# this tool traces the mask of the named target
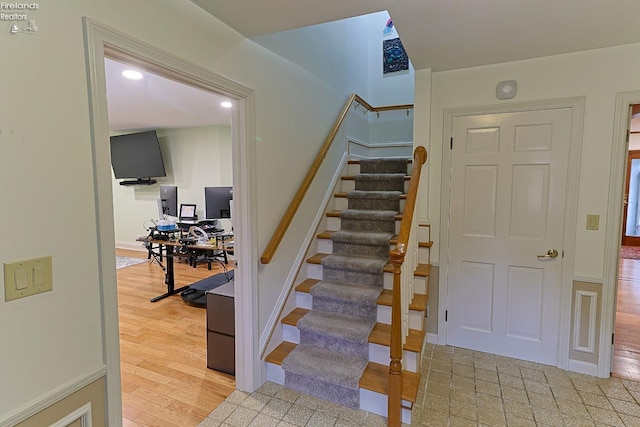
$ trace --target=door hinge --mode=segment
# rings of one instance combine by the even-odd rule
[[[626,142],[628,143],[630,140],[630,131],[628,128],[626,135]]]
[[[616,334],[612,334],[612,338],[611,345],[615,344],[614,343],[614,335]]]
[[[450,140],[450,148],[452,151],[453,145],[453,137],[451,137]]]
[[[448,320],[448,310],[445,310],[445,322],[449,321]]]

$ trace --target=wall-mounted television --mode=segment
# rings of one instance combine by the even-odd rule
[[[111,157],[112,168],[116,179],[126,179],[133,178],[133,180],[121,181],[119,185],[150,185],[156,183],[155,177],[162,177],[166,176],[162,155],[156,131],[154,130],[144,132],[120,135],[110,137]]]
[[[232,187],[205,187],[205,211],[206,219],[212,219],[231,218],[231,211],[230,202],[233,197],[233,192]]]

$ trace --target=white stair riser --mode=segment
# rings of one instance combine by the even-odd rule
[[[360,388],[360,409],[385,417],[387,417],[387,396],[383,394]],[[411,410],[407,407],[411,407],[411,403],[403,400],[402,403],[401,421],[406,424],[411,425]]]
[[[357,164],[348,164],[347,169],[346,176],[354,176],[359,174],[360,172],[360,165],[359,163]]]
[[[334,206],[335,210],[339,210],[339,211],[348,209],[348,198],[344,197],[335,197],[334,200]]]
[[[343,179],[345,180],[341,180],[341,192],[347,192],[354,191],[355,189],[355,180],[351,179]]]
[[[418,250],[418,262],[421,263],[426,264],[430,264],[429,253],[429,248],[423,247],[419,247]]]
[[[296,292],[296,306],[300,308],[311,309],[312,309],[312,305],[313,297],[310,293],[306,292]]]
[[[428,295],[427,290],[427,278],[425,277],[418,276],[414,276],[413,284],[414,286],[414,292],[419,294]]]
[[[313,264],[307,263],[307,276],[308,278],[317,279],[321,280],[323,277],[322,275],[323,269],[322,265],[318,264]]]
[[[317,239],[317,244],[318,252],[321,253],[325,253],[329,254],[333,253],[333,243],[331,239],[325,239],[321,238],[323,239]]]
[[[380,364],[387,365],[390,363],[390,347],[377,344],[369,343],[369,361]],[[408,371],[417,373],[419,369],[419,363],[418,365],[419,356],[417,353],[404,350],[402,358],[402,368]]]
[[[285,373],[281,366],[276,364],[270,363],[267,362],[267,380],[277,384],[284,385]]]
[[[422,311],[409,310],[409,328],[412,329],[421,331],[424,330],[425,324],[425,313]],[[391,324],[391,314],[392,310],[390,306],[377,305],[377,322],[384,324]]]
[[[299,329],[295,326],[293,326],[284,324],[282,325],[283,329],[283,341],[299,344],[300,340],[300,333]]]
[[[418,229],[418,240],[421,241],[426,242],[430,241],[430,227],[423,226],[419,226]]]
[[[336,231],[340,230],[341,224],[341,219],[338,217],[328,217],[327,220],[327,229],[332,231]]]

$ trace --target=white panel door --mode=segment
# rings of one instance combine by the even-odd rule
[[[448,294],[447,307],[447,344],[497,354],[548,364],[556,365],[561,287],[562,250],[566,183],[571,126],[571,108],[523,112],[455,117],[453,121],[453,137],[450,205]]]

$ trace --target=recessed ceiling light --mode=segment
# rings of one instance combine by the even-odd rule
[[[122,72],[122,74],[125,78],[134,80],[138,80],[143,78],[143,76],[141,72],[134,70],[126,70]]]
[[[222,101],[220,105],[225,108],[230,108],[232,107],[232,103],[229,101]]]

